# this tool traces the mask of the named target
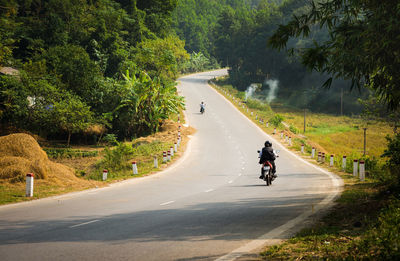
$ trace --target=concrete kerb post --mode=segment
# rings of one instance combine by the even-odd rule
[[[174,151],[176,154],[177,150],[177,142],[175,142],[174,145]]]
[[[138,170],[136,161],[133,161],[132,164],[133,175],[137,175],[138,174]]]
[[[170,148],[171,157],[175,156],[174,155],[174,149],[172,145]]]
[[[354,177],[358,176],[358,160],[356,159],[354,159],[353,166],[353,175]]]
[[[334,156],[332,153],[330,156],[330,167],[333,167],[334,163]]]
[[[171,153],[168,149],[167,154],[167,161],[171,161]]]
[[[315,156],[315,149],[316,148],[312,147],[311,158],[314,158]]]
[[[359,177],[361,181],[365,181],[365,162],[362,160],[360,160],[359,165]]]
[[[105,168],[103,171],[102,178],[103,181],[107,180],[108,172]]]
[[[304,154],[304,144],[302,144],[301,147],[301,153]]]
[[[163,153],[163,163],[166,163],[167,161],[167,153],[165,150]]]
[[[345,171],[346,169],[346,162],[347,160],[345,154],[342,159],[342,171]]]
[[[26,175],[26,197],[33,197],[34,181],[34,175],[33,173],[29,173],[27,174]]]
[[[321,152],[318,152],[318,158],[317,162],[321,162],[322,155]]]
[[[154,168],[158,168],[158,160],[157,155],[155,155],[153,156],[154,160]]]

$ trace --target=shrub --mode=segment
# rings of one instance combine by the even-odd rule
[[[112,170],[120,170],[128,166],[128,162],[129,158],[133,155],[133,151],[132,147],[127,144],[123,143],[118,143],[116,147],[117,148],[111,149],[107,147],[106,147],[104,151],[104,158],[101,162],[101,166],[107,169]]]
[[[366,236],[360,242],[356,248],[369,258],[366,259],[375,260],[399,260],[400,258],[400,212],[400,200],[394,200],[389,206],[389,207],[382,212],[379,217],[378,223],[376,227],[367,232]]]
[[[271,118],[270,118],[269,122],[274,126],[277,127],[281,124],[284,119],[284,117],[282,115],[276,114]]]
[[[295,127],[292,125],[290,125],[289,130],[293,133],[295,134],[299,133],[299,130]]]
[[[106,134],[103,139],[103,141],[107,142],[110,145],[117,145],[118,143],[117,138],[115,134]]]
[[[248,98],[246,103],[248,108],[253,109],[264,111],[270,111],[271,109],[268,104],[264,103],[261,101],[256,99]]]
[[[388,136],[386,138],[388,142],[388,148],[383,152],[385,153],[381,156],[384,157],[388,157],[389,159],[387,162],[386,166],[389,170],[392,178],[395,183],[394,185],[398,187],[400,186],[400,133],[398,133],[392,138]]]

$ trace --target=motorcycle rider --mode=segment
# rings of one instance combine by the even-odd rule
[[[200,112],[203,113],[204,113],[205,109],[205,105],[203,101],[202,101],[200,105]]]
[[[276,156],[273,150],[271,142],[267,140],[264,145],[264,146],[260,152],[259,159],[260,157],[259,164],[262,164],[268,161],[271,163],[272,167],[272,173],[275,179],[276,177],[276,167],[275,162]],[[264,178],[263,174],[263,170],[261,168],[261,176],[258,178],[262,179]]]

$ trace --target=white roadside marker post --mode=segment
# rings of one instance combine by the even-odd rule
[[[322,153],[322,157],[321,162],[324,163],[325,163],[325,158],[326,160],[325,153]]]
[[[304,154],[304,144],[302,144],[301,147],[301,153]]]
[[[321,162],[321,152],[318,152],[318,158],[317,162]]]
[[[167,153],[165,150],[163,153],[163,163],[166,163],[167,161]]]
[[[154,157],[154,168],[158,168],[158,159],[156,154]]]
[[[342,159],[342,171],[345,171],[346,169],[346,164],[347,160],[345,154]]]
[[[335,155],[331,154],[330,159],[330,167],[333,167],[334,163],[334,156]]]
[[[171,161],[171,153],[168,149],[167,154],[167,161]]]
[[[174,145],[174,151],[176,154],[177,150],[177,142],[175,142]]]
[[[289,146],[292,146],[292,139],[293,138],[289,137]]]
[[[313,146],[312,149],[311,158],[314,158],[315,156],[315,149]]]
[[[275,136],[276,132],[276,128],[275,127],[273,133]]]
[[[365,181],[365,162],[362,160],[360,160],[359,165],[359,177],[361,181]]]
[[[354,159],[353,168],[353,176],[355,176],[355,178],[358,174],[358,160],[356,159]]]
[[[171,157],[175,156],[174,155],[174,149],[172,145],[170,148]]]
[[[108,172],[105,168],[103,171],[102,179],[103,181],[107,180]]]
[[[138,170],[137,166],[136,161],[133,161],[132,164],[133,175],[137,175],[138,174]]]
[[[34,180],[34,175],[33,173],[29,173],[27,174],[26,175],[26,197],[33,197]]]

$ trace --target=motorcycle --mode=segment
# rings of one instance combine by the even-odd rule
[[[273,166],[272,168],[272,164],[268,161],[267,161],[263,163],[261,168],[263,177],[263,179],[266,183],[267,187],[268,186],[272,185],[272,181],[276,178],[275,177],[272,172]],[[274,151],[274,154],[277,156],[275,157],[279,157],[278,152],[279,154],[279,149],[278,151]],[[260,154],[260,150],[256,151]]]

